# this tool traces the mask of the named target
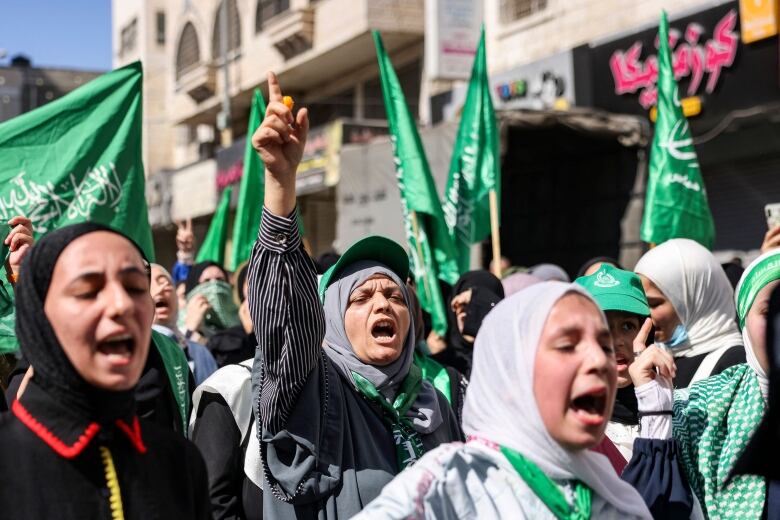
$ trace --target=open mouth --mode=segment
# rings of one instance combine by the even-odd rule
[[[109,362],[115,365],[125,365],[129,363],[132,357],[135,347],[135,342],[130,334],[124,333],[112,336],[102,341],[97,344],[97,351],[106,356]]]
[[[396,335],[396,328],[395,323],[391,320],[385,319],[381,319],[374,323],[371,329],[371,334],[375,341],[382,343],[389,343],[393,341]]]
[[[628,368],[628,362],[627,358],[621,356],[617,356],[616,359],[616,364],[617,368],[619,371],[624,370]]]
[[[582,393],[571,401],[571,407],[579,419],[587,425],[599,425],[604,422],[607,405],[607,388],[601,387]]]

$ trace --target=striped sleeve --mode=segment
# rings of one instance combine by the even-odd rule
[[[253,369],[253,380],[260,380],[259,395],[255,395],[255,408],[259,413],[258,424],[273,434],[282,430],[310,373],[316,366],[325,332],[324,313],[318,297],[316,271],[313,262],[303,248],[298,229],[296,211],[286,218],[274,215],[264,208],[258,239],[255,243],[250,260],[248,296],[249,309],[258,343],[258,350]]]

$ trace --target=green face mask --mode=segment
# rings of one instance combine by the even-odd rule
[[[198,295],[203,295],[211,305],[211,309],[207,312],[200,331],[205,337],[210,337],[222,330],[239,325],[240,321],[238,314],[239,310],[233,299],[233,293],[231,285],[225,281],[215,280],[197,285],[187,296],[188,303],[194,297]]]

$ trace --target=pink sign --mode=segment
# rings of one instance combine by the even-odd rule
[[[679,31],[670,28],[669,44],[672,55],[672,62],[676,80],[690,78],[687,90],[687,96],[696,95],[704,83],[705,93],[712,93],[718,83],[722,70],[732,66],[736,56],[739,39],[737,30],[737,10],[731,9],[715,26],[712,38],[700,42],[705,30],[700,24],[693,22],[687,26],[682,39]],[[658,62],[657,55],[651,55],[641,60],[642,43],[637,41],[626,51],[615,51],[610,58],[610,67],[615,85],[615,93],[619,95],[639,92],[639,102],[643,108],[648,109],[656,104],[657,96],[656,84],[658,73]],[[658,36],[654,45],[658,48]]]

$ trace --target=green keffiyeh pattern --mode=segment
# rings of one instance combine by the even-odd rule
[[[240,324],[240,319],[238,315],[238,308],[233,299],[233,292],[231,286],[227,282],[221,281],[210,281],[197,285],[187,296],[188,302],[197,295],[203,295],[211,305],[211,309],[205,315],[204,322],[201,326],[200,331],[205,337],[209,338],[219,331],[236,326]]]
[[[755,374],[745,363],[726,369],[720,374],[701,381],[684,390],[675,391],[673,423],[673,432],[682,449],[682,458],[688,480],[709,519],[760,519],[764,505],[766,486],[764,478],[752,476],[738,476],[725,485],[730,471],[758,425],[764,413],[765,406]]]

